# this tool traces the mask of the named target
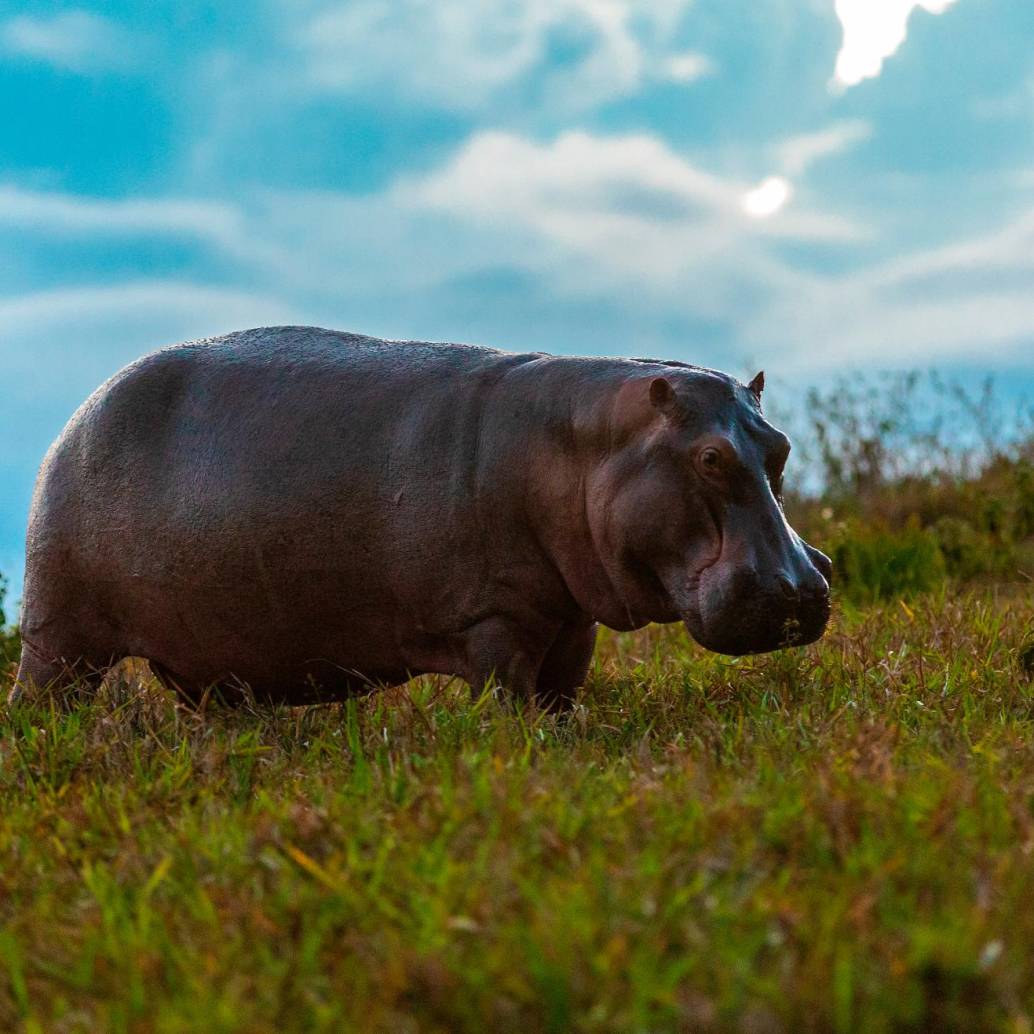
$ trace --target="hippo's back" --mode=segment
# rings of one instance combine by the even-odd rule
[[[158,351],[123,369],[84,403],[48,454],[41,471],[30,517],[23,626],[26,636],[52,651],[94,656],[98,665],[125,653],[147,656],[193,680],[214,679],[227,672],[261,685],[296,671],[301,658],[347,656],[373,677],[432,667],[436,658],[419,656],[422,635],[433,655],[470,602],[452,593],[442,577],[442,560],[460,551],[477,561],[477,519],[471,511],[479,429],[492,387],[511,369],[534,358],[467,346],[393,342],[313,328],[288,327],[253,330]],[[267,665],[274,653],[283,671]]]

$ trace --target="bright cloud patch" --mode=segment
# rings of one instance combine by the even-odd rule
[[[956,0],[836,0],[835,9],[843,29],[843,42],[836,61],[835,82],[841,87],[850,87],[865,79],[877,77],[880,73],[884,60],[894,54],[906,39],[908,22],[913,10],[918,7],[932,14],[942,14]]]
[[[13,17],[0,25],[0,50],[26,58],[42,61],[67,71],[82,73],[124,69],[136,63],[141,42],[116,23],[97,14],[82,10],[68,10],[51,16],[24,15]]]
[[[704,56],[694,52],[688,52],[674,55],[667,59],[664,65],[668,78],[677,82],[690,83],[712,72],[712,63]]]
[[[781,177],[773,176],[765,179],[757,186],[743,195],[742,204],[744,211],[749,215],[756,218],[766,218],[773,215],[785,206],[792,196],[792,186],[787,180]]]
[[[0,227],[47,239],[75,235],[84,254],[94,237],[103,250],[114,236],[188,237],[238,261],[237,273],[256,294],[308,299],[310,321],[341,322],[394,336],[432,331],[399,323],[400,299],[447,297],[458,285],[500,271],[526,278],[524,290],[554,299],[628,298],[631,306],[648,297],[678,312],[720,323],[743,312],[743,298],[759,301],[781,291],[788,275],[775,254],[782,241],[840,243],[864,236],[845,219],[801,207],[779,212],[790,186],[763,191],[753,210],[743,211],[750,184],[707,171],[652,134],[604,135],[572,131],[545,142],[508,131],[477,132],[448,161],[426,174],[401,177],[378,193],[360,195],[328,192],[260,192],[230,201],[145,198],[112,200],[28,191],[11,186],[0,189]],[[17,313],[24,334],[40,309],[67,314],[98,297],[92,289],[84,295],[43,296],[28,309],[0,308],[8,329]],[[136,288],[129,301],[145,298]],[[373,312],[369,324],[358,314]],[[240,323],[255,324],[257,313]]]

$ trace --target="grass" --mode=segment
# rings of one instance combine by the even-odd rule
[[[1034,1012],[1034,689],[1018,658],[1034,634],[1034,594],[943,590],[910,600],[840,611],[826,640],[805,650],[734,662],[702,652],[674,627],[606,637],[584,697],[567,720],[512,714],[489,697],[473,703],[463,685],[429,678],[343,706],[282,711],[189,713],[127,674],[92,700],[62,711],[51,701],[16,706],[0,719],[0,1028],[31,1031],[900,1031],[1030,1031]]]

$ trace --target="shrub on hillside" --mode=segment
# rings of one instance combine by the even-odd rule
[[[837,564],[836,580],[847,598],[862,601],[917,591],[939,579],[1015,578],[1028,571],[1034,554],[1034,409],[1023,403],[1010,413],[989,379],[974,391],[931,374],[926,377],[913,373],[847,378],[826,391],[812,390],[806,410],[808,425],[795,435],[817,483],[811,493],[787,498],[791,522],[805,537],[830,552]]]
[[[831,553],[834,565],[834,586],[839,596],[859,605],[900,596],[909,596],[933,589],[943,582],[947,573],[945,561],[936,535],[913,522],[900,531],[850,520],[839,525],[831,546]]]
[[[1014,516],[1016,537],[1021,540],[1034,536],[1034,467],[1029,460],[1023,459],[1015,466],[1014,477],[1015,495],[1016,499]]]
[[[947,572],[956,578],[971,579],[988,575],[1008,575],[1014,559],[1014,552],[1010,544],[1001,534],[987,528],[982,528],[957,517],[943,516],[933,526],[932,531],[944,560]]]

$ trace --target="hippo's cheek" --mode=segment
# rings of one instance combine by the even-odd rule
[[[732,655],[756,654],[793,646],[801,646],[816,641],[824,633],[830,614],[829,592],[789,597],[779,592],[766,592],[747,574],[717,570],[705,573],[698,588],[696,607],[683,616],[688,629],[700,645],[715,652]]]

